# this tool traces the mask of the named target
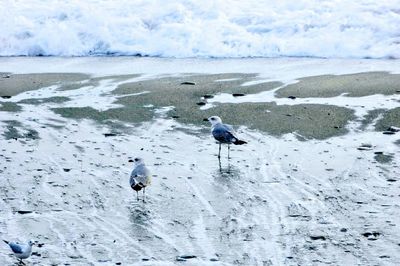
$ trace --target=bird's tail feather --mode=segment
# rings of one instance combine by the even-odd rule
[[[247,142],[242,140],[236,139],[235,142],[232,143],[235,145],[240,145],[247,144]]]
[[[9,244],[9,241],[3,240],[6,244]]]

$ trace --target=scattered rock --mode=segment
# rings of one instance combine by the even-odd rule
[[[210,99],[214,97],[214,96],[210,94],[207,94],[202,97],[205,99]]]
[[[382,133],[386,135],[392,135],[396,133],[397,132],[389,131],[383,131]]]
[[[181,117],[178,115],[174,115],[173,114],[172,118],[176,119]]]
[[[310,236],[310,239],[313,240],[325,240],[327,239],[323,236]]]
[[[202,106],[206,105],[206,102],[197,102],[196,104],[200,106]]]
[[[232,96],[234,97],[238,97],[245,96],[245,94],[243,93],[233,93]]]
[[[391,126],[385,131],[398,132],[400,131],[400,128],[392,126]]]
[[[220,260],[216,258],[211,258],[210,261],[215,262]]]
[[[189,81],[180,83],[180,85],[196,85],[195,82],[187,82]]]
[[[384,153],[381,151],[376,151],[378,152],[374,152],[374,154],[380,154],[380,155]]]
[[[17,213],[22,214],[26,214],[33,213],[33,211],[22,210],[18,210],[20,211],[17,211]]]
[[[183,256],[178,256],[176,257],[176,261],[185,261],[189,259],[197,258],[197,256],[193,255],[181,255]]]
[[[389,182],[397,182],[397,180],[395,179],[390,178],[386,180]]]
[[[286,98],[292,99],[293,100],[297,98],[296,96],[289,96]]]
[[[63,168],[64,173],[65,172],[68,172],[72,169],[68,168]]]
[[[117,134],[115,133],[104,133],[104,136],[107,137],[117,136]]]
[[[345,228],[341,228],[340,231],[343,232],[347,232],[347,229]]]
[[[1,98],[5,99],[9,99],[13,96],[4,95],[2,96],[1,97]]]
[[[142,258],[142,261],[149,261],[151,259],[147,258]]]

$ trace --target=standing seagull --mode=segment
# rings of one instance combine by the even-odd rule
[[[222,122],[221,118],[217,116],[212,116],[207,119],[203,119],[207,121],[208,121],[212,124],[212,128],[211,131],[213,136],[219,143],[219,149],[218,158],[220,158],[221,146],[221,144],[228,144],[228,158],[229,160],[230,144],[239,145],[246,144],[247,142],[238,139],[235,135],[235,133],[233,129],[230,125],[224,124]]]
[[[145,187],[151,184],[151,175],[149,169],[146,167],[142,158],[135,158],[133,161],[135,165],[135,167],[132,172],[130,176],[130,180],[129,180],[131,188],[137,192],[137,200],[139,200],[138,193],[143,187],[143,201],[145,201]]]
[[[32,252],[32,245],[34,245],[35,244],[31,241],[30,241],[26,244],[20,244],[16,242],[11,242],[4,240],[3,241],[7,244],[8,244],[11,249],[16,257],[20,260],[21,264],[22,262],[23,264],[22,259],[29,258]]]

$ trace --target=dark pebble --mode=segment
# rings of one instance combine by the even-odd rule
[[[245,96],[245,94],[243,93],[233,93],[232,96],[237,97]]]
[[[107,137],[117,136],[117,134],[113,133],[104,133],[104,136]]]
[[[384,131],[383,134],[388,135],[392,135],[396,133],[392,131],[391,131]]]
[[[172,118],[176,119],[181,117],[177,115],[173,115]]]
[[[396,182],[398,180],[390,178],[386,180],[389,182]]]
[[[151,259],[147,258],[142,258],[142,261],[149,261]]]
[[[383,152],[379,151],[375,152],[373,153],[375,154],[383,154]]]
[[[197,258],[197,256],[193,255],[183,255],[178,257],[183,259],[187,260],[185,259],[190,259]]]
[[[34,211],[30,211],[18,210],[20,211],[16,211],[20,214],[28,214],[33,212]]]
[[[213,95],[207,94],[203,96],[205,99],[209,99],[215,97]]]
[[[197,102],[196,104],[200,106],[206,105],[206,103],[204,102]]]
[[[399,132],[400,130],[399,128],[391,127],[390,127],[385,131]]]
[[[345,228],[341,228],[340,231],[343,232],[347,232],[347,229]]]
[[[210,261],[215,262],[220,260],[216,258],[211,258]]]
[[[323,236],[310,236],[310,239],[313,240],[325,240],[327,239]]]
[[[114,263],[117,265],[121,265],[123,263],[119,262]]]
[[[72,169],[67,168],[63,168],[64,172],[68,172]]]
[[[293,100],[297,98],[298,97],[292,96],[288,96],[288,98]]]
[[[1,98],[6,99],[10,99],[11,97],[12,96],[3,95],[5,96],[1,96]]]
[[[183,82],[181,83],[179,84],[181,85],[195,85],[195,82]]]

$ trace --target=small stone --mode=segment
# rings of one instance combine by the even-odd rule
[[[245,96],[245,94],[243,93],[233,93],[232,96],[234,97],[238,97]]]
[[[207,94],[202,97],[205,99],[210,99],[214,97],[214,96],[210,94]]]
[[[117,136],[117,134],[115,133],[104,133],[104,136],[107,137]]]
[[[19,214],[28,214],[34,212],[32,211],[21,210],[17,211]]]
[[[392,131],[385,131],[381,133],[387,135],[392,135],[396,133]]]
[[[323,236],[310,236],[310,239],[313,240],[325,240],[327,239]]]
[[[296,96],[288,96],[288,98],[293,100],[297,98]]]
[[[64,172],[68,172],[72,169],[69,168],[63,168]]]
[[[200,106],[202,106],[206,105],[206,102],[197,102],[196,104]]]
[[[196,85],[195,82],[191,82],[188,81],[180,83],[180,85]]]

